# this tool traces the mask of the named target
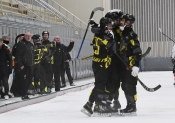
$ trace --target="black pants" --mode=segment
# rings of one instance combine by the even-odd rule
[[[24,68],[25,69],[21,70],[22,77],[21,82],[21,92],[22,96],[28,95],[27,94],[27,93],[30,83],[31,85],[32,79],[33,71],[31,66],[24,66]]]
[[[44,88],[48,85],[49,85],[46,80],[46,74],[44,69],[43,66],[40,65],[40,77],[41,75],[40,79],[42,79],[41,82],[41,87]],[[52,72],[52,76],[53,76],[53,70]],[[52,78],[53,78],[54,77],[52,77]]]
[[[53,73],[52,64],[45,62],[41,62],[41,66],[42,68],[40,69],[43,69],[45,74],[45,76],[47,87],[51,88],[52,86]]]
[[[14,95],[18,95],[21,96],[21,85],[22,79],[21,81],[22,77],[21,75],[22,75],[20,67],[19,68],[18,64],[15,64],[13,75],[13,81],[11,89],[11,91]]]
[[[44,70],[42,66],[40,65],[42,64],[35,64],[33,68],[33,74],[35,86],[35,88],[39,88],[42,89],[46,87],[48,85],[46,81],[46,75]],[[39,83],[40,81],[40,85]]]
[[[35,64],[33,68],[33,71],[34,83],[35,88],[39,88],[40,85],[38,85],[38,81],[39,83],[41,81],[40,77],[41,79],[40,70],[40,64]]]
[[[133,95],[137,94],[136,88],[137,82],[137,80],[135,76],[134,78],[131,74],[131,71],[130,70],[126,70],[126,67],[124,70],[123,76],[124,74],[124,77],[122,81],[122,85],[121,85],[123,90],[125,93],[125,94],[129,95]]]
[[[94,94],[95,102],[96,104],[100,103],[98,104],[102,103],[102,100],[104,99],[107,100],[104,98],[108,96],[104,96],[109,94],[105,92],[106,88],[106,84],[110,81],[108,80],[109,78],[109,68],[104,68],[104,65],[103,63],[99,63],[93,62],[93,65],[92,66],[95,78],[95,86],[93,90]],[[101,67],[102,65],[103,67]]]
[[[65,71],[66,73],[70,84],[73,83],[73,82],[70,69],[69,62],[64,62],[64,66],[61,67],[61,76],[62,84],[66,84],[65,79]]]
[[[124,64],[119,60],[121,59],[119,59],[115,56],[113,56],[111,66],[110,75],[109,79],[110,79],[109,85],[108,83],[107,87],[110,92],[110,98],[111,102],[114,98],[114,100],[118,100],[119,96],[119,91],[120,85],[123,79],[122,71],[123,71],[122,67],[120,67]]]
[[[123,69],[122,74],[123,75],[122,84],[121,86],[123,91],[124,91],[126,99],[127,99],[127,103],[135,103],[137,98],[137,89],[136,91],[137,80],[135,76],[134,78],[131,74],[131,70],[126,70],[126,68],[123,64],[122,69]]]
[[[60,91],[60,83],[61,69],[61,65],[55,66],[57,65],[53,65],[54,78],[55,82],[55,91]]]
[[[9,90],[8,79],[8,74],[0,74],[0,82],[1,80],[5,90],[5,95],[8,95]]]

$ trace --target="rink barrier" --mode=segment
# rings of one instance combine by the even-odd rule
[[[141,64],[142,71],[172,71],[173,69],[173,65],[171,61],[171,57],[146,57],[142,59]]]
[[[90,87],[94,85],[93,81],[92,83],[84,84],[86,85],[77,86],[70,88],[62,90],[58,92],[54,92],[50,94],[46,95],[44,95],[32,98],[28,100],[21,100],[19,101],[6,104],[0,106],[0,114],[3,113],[17,109],[23,107],[30,105],[36,104],[39,103],[55,98],[55,97],[63,95],[70,92],[74,92],[83,90]]]

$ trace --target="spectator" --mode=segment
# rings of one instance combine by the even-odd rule
[[[54,40],[56,44],[56,46],[54,54],[54,60],[53,69],[54,73],[55,85],[55,91],[60,91],[60,83],[61,69],[63,68],[64,64],[64,53],[67,53],[71,51],[74,45],[74,41],[72,40],[70,40],[70,42],[69,46],[65,46],[64,44],[61,44],[60,38],[59,36],[55,36],[54,39]]]
[[[15,60],[17,48],[20,48],[18,46],[21,41],[23,40],[24,36],[24,34],[19,34],[21,35],[17,36],[16,41],[14,42],[16,42],[13,47],[12,50],[12,57],[13,57],[15,61],[14,70],[13,77],[13,81],[11,89],[11,91],[15,97],[17,97],[21,96],[21,73],[22,75],[20,67],[18,64],[16,58]],[[19,40],[17,43],[17,39],[19,38]]]
[[[9,74],[13,73],[12,72],[12,57],[10,52],[6,46],[5,45],[4,43],[3,45],[3,41],[4,40],[0,39],[0,82],[1,80],[5,90],[5,94],[4,98],[6,99],[9,99],[8,93],[9,91],[8,78]]]
[[[31,35],[28,31],[24,36],[23,40],[18,45],[18,47],[16,51],[16,60],[18,65],[19,65],[21,73],[22,73],[21,82],[21,93],[23,101],[25,99],[29,99],[28,95],[27,94],[28,88],[30,84],[32,81],[32,69],[34,62],[33,43],[32,45],[31,40]]]
[[[6,34],[2,36],[3,43],[4,43],[8,45],[10,40],[9,35]]]
[[[69,53],[65,52],[64,55],[64,62],[63,66],[61,70],[61,74],[62,86],[60,87],[66,87],[65,76],[65,72],[66,72],[70,85],[71,86],[75,86],[75,83],[74,85],[73,81],[70,70],[69,62],[71,61],[71,57]]]

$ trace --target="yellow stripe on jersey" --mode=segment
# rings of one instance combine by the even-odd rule
[[[135,45],[135,41],[133,39],[131,41],[130,39],[130,43],[132,44],[133,47]]]
[[[137,101],[137,94],[134,95],[134,100]]]

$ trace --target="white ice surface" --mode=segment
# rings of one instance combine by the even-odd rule
[[[92,88],[92,87],[82,91],[76,92],[72,92],[45,102],[37,104],[32,105],[8,112],[0,115],[0,123],[175,123],[175,88],[173,85],[174,81],[172,72],[143,72],[139,74],[139,78],[149,87],[151,88],[161,84],[162,88],[155,92],[148,92],[142,88],[139,82],[137,88],[138,93],[137,110],[137,116],[115,117],[88,117],[80,112],[81,109],[88,99],[89,94]],[[120,101],[123,109],[126,105],[126,101],[122,90],[120,90]]]

